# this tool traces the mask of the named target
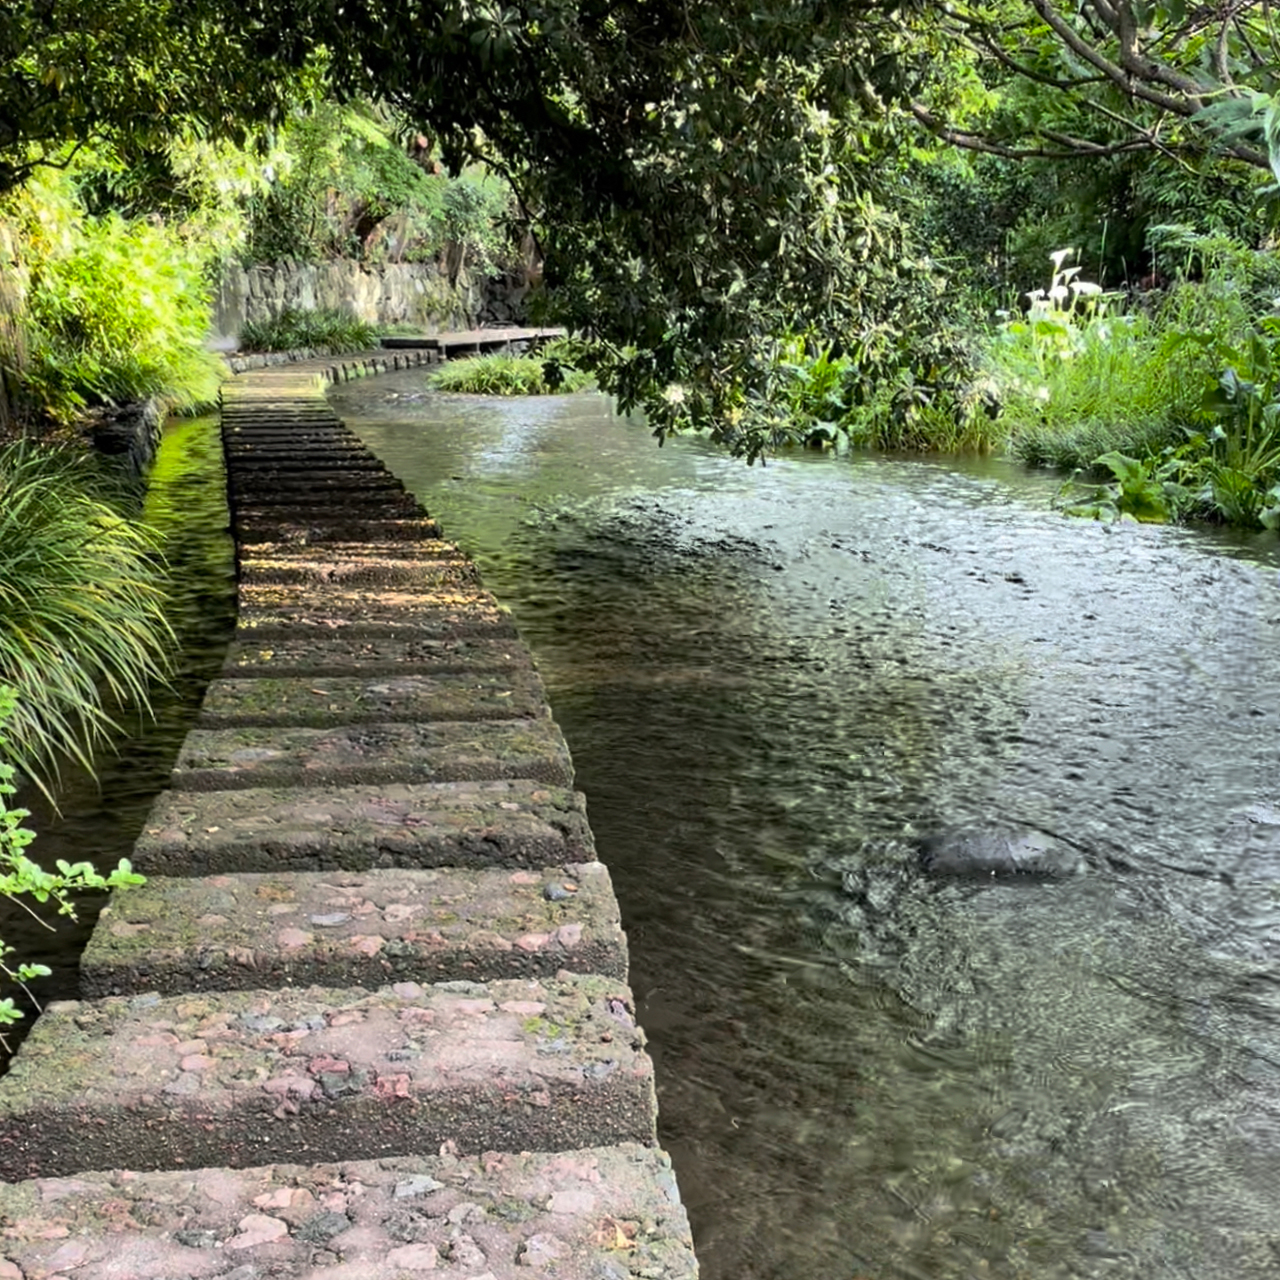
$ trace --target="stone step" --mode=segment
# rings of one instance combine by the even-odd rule
[[[520,644],[507,639],[439,637],[429,634],[363,638],[339,632],[263,641],[250,637],[233,643],[226,654],[223,676],[250,678],[285,675],[313,676],[430,673],[507,670],[527,664],[528,656]]]
[[[377,563],[383,560],[411,560],[429,562],[443,560],[467,559],[456,543],[437,538],[423,538],[413,541],[390,538],[333,539],[318,549],[287,541],[264,541],[257,543],[242,541],[238,547],[238,555],[242,562],[277,560],[284,564],[295,565],[310,562],[362,562]]]
[[[284,452],[292,456],[298,456],[311,449],[340,449],[366,455],[369,451],[357,435],[336,422],[283,429],[258,426],[224,427],[223,438],[225,451],[233,458],[273,450]]]
[[[426,515],[426,511],[410,493],[399,494],[375,493],[340,495],[324,498],[314,496],[281,494],[262,498],[251,498],[246,495],[232,496],[231,508],[237,531],[246,526],[253,527],[268,521],[293,523],[320,524],[337,521],[342,522],[416,519]]]
[[[224,417],[223,436],[225,446],[230,452],[245,447],[261,448],[275,444],[282,448],[296,452],[306,447],[308,443],[341,443],[349,447],[365,451],[366,447],[357,435],[335,419],[317,419],[311,422],[282,425],[270,420],[266,421],[245,419],[238,423],[228,423]]]
[[[171,778],[175,790],[227,790],[253,787],[314,786],[530,779],[551,785],[572,786],[573,773],[567,748],[557,726],[549,719],[468,723],[349,725],[326,729],[256,727],[190,731],[184,742]]]
[[[322,474],[333,471],[389,475],[385,465],[371,453],[348,450],[325,453],[312,449],[291,454],[281,453],[267,457],[256,453],[232,456],[230,468],[233,475],[252,478],[261,474],[278,475]]]
[[[233,471],[229,478],[231,497],[238,501],[252,503],[259,500],[268,500],[278,506],[300,501],[314,502],[338,496],[346,506],[356,500],[379,499],[405,493],[404,487],[400,481],[386,472],[348,471],[328,471],[261,473],[247,475]]]
[[[342,422],[325,400],[322,387],[317,383],[314,395],[303,397],[287,397],[264,395],[247,398],[238,403],[224,402],[221,415],[224,426],[234,429],[243,425],[260,426],[275,426],[282,429],[288,424],[313,422],[342,428]]]
[[[377,868],[525,869],[594,861],[595,851],[582,796],[564,787],[516,778],[493,781],[307,787],[257,786],[226,790],[165,792],[156,799],[132,854],[136,868],[148,875],[187,876],[234,872],[361,871]],[[547,762],[567,770],[567,756],[557,759],[549,750]]]
[[[415,555],[411,547],[386,554],[330,553],[327,547],[323,553],[309,555],[249,555],[242,551],[238,572],[240,581],[267,584],[332,584],[340,586],[381,585],[408,585],[432,589],[478,584],[479,574],[474,562],[458,554],[449,559],[437,554]]]
[[[368,541],[393,541],[402,544],[441,539],[442,532],[438,522],[424,516],[408,519],[369,519],[322,516],[309,521],[294,513],[275,519],[255,519],[241,511],[237,526],[243,545],[267,544],[309,546]]]
[[[604,865],[595,862],[533,871],[439,869],[354,872],[220,875],[195,879],[151,878],[145,886],[115,896],[104,910],[80,964],[80,993],[85,999],[151,991],[174,996],[189,991],[317,986],[377,988],[395,982],[485,981],[524,978],[553,979],[560,970],[600,974],[625,982],[628,961],[616,903]]]
[[[322,584],[285,585],[242,583],[239,588],[239,624],[242,637],[344,631],[359,634],[385,635],[411,633],[416,635],[513,637],[517,634],[510,615],[489,592],[473,588],[469,590],[379,590],[345,591]]]
[[[541,1273],[567,1280],[697,1280],[698,1267],[669,1159],[661,1152],[634,1143],[574,1152],[461,1156],[448,1147],[440,1154],[378,1160],[154,1173],[118,1171],[0,1185],[0,1217],[7,1223],[0,1277],[64,1277],[87,1280],[246,1280],[269,1276],[277,1280],[405,1280],[438,1273],[443,1280],[512,1280]]]
[[[330,464],[349,458],[357,461],[376,456],[355,437],[315,440],[306,448],[293,441],[276,444],[234,436],[225,442],[226,453],[235,465],[249,465],[261,462],[278,465],[290,466],[311,459],[319,463]]]
[[[195,723],[204,728],[259,726],[323,727],[337,723],[352,725],[409,722],[534,719],[550,716],[542,683],[530,664],[499,672],[444,672],[433,675],[294,677],[288,676],[247,679],[217,679],[209,685]]]
[[[306,421],[299,420],[288,424],[277,419],[262,420],[246,418],[240,422],[229,422],[223,418],[223,440],[228,449],[236,449],[248,444],[258,445],[275,443],[295,450],[305,448],[308,443],[322,444],[339,442],[361,448],[361,438],[337,420],[320,417]]]
[[[629,990],[616,979],[566,974],[553,981],[520,980],[436,985],[405,983],[376,990],[319,988],[136,997],[52,1004],[37,1021],[0,1085],[0,1178],[11,1181],[116,1168],[150,1170],[222,1165],[238,1168],[259,1164],[267,1151],[275,1162],[325,1162],[405,1156],[452,1142],[459,1152],[562,1150],[627,1142],[656,1143],[652,1066],[633,1018]]]

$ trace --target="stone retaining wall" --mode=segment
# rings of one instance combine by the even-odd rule
[[[215,300],[213,319],[215,342],[236,339],[246,323],[271,320],[287,309],[303,310],[333,309],[377,326],[413,325],[426,332],[465,330],[484,323],[511,323],[523,321],[528,285],[518,276],[489,279],[461,271],[454,280],[436,263],[402,263],[370,267],[351,260],[305,263],[286,261],[242,267],[234,264],[225,268]]]

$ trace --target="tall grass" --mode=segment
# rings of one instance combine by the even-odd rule
[[[434,390],[451,393],[502,396],[521,396],[572,393],[584,388],[591,383],[591,375],[566,363],[539,355],[518,356],[501,353],[447,361],[428,376],[428,385]],[[557,371],[549,376],[549,366]]]
[[[121,704],[148,707],[148,685],[164,676],[172,634],[164,612],[163,580],[156,535],[122,516],[103,497],[91,461],[73,452],[16,444],[0,450],[0,684],[12,687],[18,701],[2,745],[8,761],[49,791],[56,777],[58,757],[69,756],[90,768],[92,751],[117,727],[111,713]]]
[[[334,354],[371,349],[377,345],[379,330],[374,326],[332,309],[303,310],[288,307],[277,316],[265,321],[251,321],[245,324],[239,336],[241,350],[255,352],[270,352],[322,348]]]
[[[1097,286],[1077,278],[1078,268],[1063,266],[1065,253],[1055,254],[1050,288],[1030,294],[1028,312],[1005,317],[987,351],[991,378],[998,391],[1001,421],[1008,433],[1010,451],[1029,465],[1104,473],[1096,460],[1112,452],[1141,458],[1181,444],[1197,420],[1208,364],[1205,355],[1180,339],[1177,326],[1165,315],[1118,311],[1119,296],[1104,294]]]

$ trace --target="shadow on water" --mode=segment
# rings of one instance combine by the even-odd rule
[[[97,779],[72,766],[64,770],[56,812],[30,787],[16,801],[33,812],[26,824],[38,833],[30,855],[48,867],[61,858],[73,862],[88,859],[101,869],[129,856],[156,795],[168,785],[170,772],[210,680],[217,674],[234,627],[235,593],[233,546],[229,532],[221,442],[216,418],[177,420],[167,428],[150,479],[143,517],[164,534],[164,553],[169,565],[170,620],[179,646],[169,685],[153,692],[154,720],[126,708],[115,716],[124,733],[96,762]],[[77,923],[51,916],[53,931],[36,924],[27,913],[11,904],[0,903],[0,936],[16,949],[16,957],[50,965],[54,975],[31,984],[40,1003],[78,996],[78,959],[106,896],[86,894],[77,908]],[[14,1049],[30,1026],[32,1006],[16,991],[28,1014],[7,1037]]]
[[[536,652],[623,906],[640,1009],[658,1067],[663,1142],[674,1154],[708,1280],[965,1280],[987,1277],[1237,1280],[1280,1273],[1280,834],[1277,718],[1280,714],[1279,600],[1273,544],[1175,530],[1069,522],[1047,511],[1056,481],[1003,467],[801,455],[752,471],[688,440],[657,449],[644,428],[618,419],[598,397],[504,403],[431,397],[405,374],[340,390],[336,406],[476,558]],[[1088,872],[1056,883],[936,882],[921,875],[913,843],[923,832],[991,826],[1029,828],[1062,836],[1087,857]]]

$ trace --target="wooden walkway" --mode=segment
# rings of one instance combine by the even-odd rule
[[[452,1280],[513,1280],[534,1270],[568,1280],[692,1280],[698,1270],[670,1163],[656,1145],[653,1073],[626,983],[627,951],[607,870],[597,858],[570,760],[531,659],[501,606],[417,502],[337,419],[322,394],[331,361],[264,368],[227,384],[222,414],[239,575],[239,633],[134,852],[148,885],[118,896],[102,916],[82,963],[83,1000],[49,1007],[0,1084],[0,1280],[210,1277],[387,1280],[430,1272]]]

